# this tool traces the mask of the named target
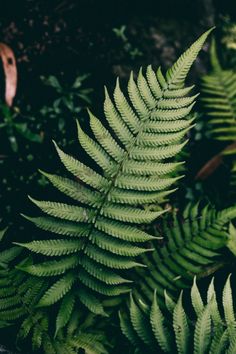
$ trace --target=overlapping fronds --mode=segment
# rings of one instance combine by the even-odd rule
[[[150,65],[144,73],[141,69],[136,81],[130,74],[127,99],[123,93],[117,80],[112,99],[105,89],[104,111],[107,122],[107,128],[89,111],[90,125],[93,137],[86,134],[78,123],[78,138],[80,146],[94,162],[90,167],[75,158],[68,155],[56,146],[57,151],[63,165],[75,178],[67,178],[45,173],[43,173],[58,190],[73,200],[72,204],[32,200],[47,216],[28,219],[41,229],[54,233],[50,239],[34,241],[20,245],[42,257],[43,262],[21,266],[20,269],[39,278],[39,282],[46,278],[50,284],[38,303],[39,307],[51,306],[72,294],[96,314],[104,314],[100,299],[104,297],[120,295],[130,291],[130,280],[125,278],[124,272],[133,267],[143,266],[133,258],[149,251],[142,243],[152,240],[152,236],[141,230],[137,225],[152,222],[165,211],[152,211],[145,207],[152,203],[159,203],[170,193],[178,177],[173,177],[173,173],[179,165],[173,159],[181,150],[186,143],[185,136],[193,122],[188,117],[197,96],[187,97],[193,87],[184,87],[185,77],[210,31],[208,31],[199,38],[177,61],[164,77],[160,69],[155,73]]]
[[[40,280],[38,277],[30,276],[16,269],[11,267],[9,264],[5,263],[5,266],[0,269],[0,317],[1,321],[5,321],[9,324],[31,313],[39,300],[41,295],[44,293],[47,287],[47,280],[42,278]],[[28,260],[25,260],[20,263],[20,266],[24,266],[32,263]],[[9,255],[11,251],[11,253],[18,251],[11,249],[1,252]],[[17,247],[19,250],[21,249]]]
[[[222,259],[219,252],[222,248],[226,246],[235,254],[235,243],[236,239],[233,230],[229,230],[229,221],[236,217],[236,207],[229,208],[218,212],[212,207],[208,205],[202,208],[199,207],[199,203],[195,204],[189,204],[181,216],[177,212],[173,212],[172,216],[163,220],[163,226],[160,231],[165,237],[165,243],[161,248],[159,244],[151,254],[142,256],[143,263],[147,265],[147,269],[136,270],[138,277],[136,282],[138,286],[135,292],[145,300],[150,302],[153,296],[153,291],[156,290],[161,306],[164,302],[164,288],[175,298],[178,296],[180,289],[190,287],[194,276],[203,277],[209,275],[218,269],[222,264]]]
[[[134,300],[131,296],[129,309],[125,311],[120,312],[120,323],[122,332],[136,348],[138,353],[170,353],[187,354],[191,353],[196,354],[234,354],[236,351],[236,321],[234,312],[232,291],[229,277],[226,282],[223,291],[221,304],[217,299],[214,287],[214,280],[212,279],[207,291],[207,296],[201,296],[195,279],[191,291],[191,299],[193,311],[187,310],[183,304],[182,293],[180,295],[177,302],[173,301],[169,295],[165,292],[165,310],[160,310],[157,293],[155,291],[152,300],[152,305],[148,306],[140,299]],[[221,311],[221,306],[223,309],[223,314]],[[194,319],[192,313],[192,312],[194,312]]]
[[[44,310],[37,310],[23,320],[18,335],[18,340],[21,341],[26,340],[28,336],[32,336],[32,345],[33,353],[41,349],[46,354],[75,354],[80,353],[83,349],[83,353],[88,354],[108,354],[107,348],[109,347],[103,330],[97,326],[96,321],[91,315],[84,319],[81,319],[81,311],[77,310],[73,311],[66,328],[58,331],[56,338],[50,335],[50,315]]]
[[[38,301],[48,288],[48,284],[47,279],[31,275],[21,271],[20,267],[27,267],[32,265],[32,259],[19,259],[22,248],[14,246],[0,252],[1,265],[0,263],[0,328],[19,324],[19,328],[16,342],[21,343],[29,337],[31,338],[33,352],[40,350],[46,354],[76,354],[83,350],[87,354],[108,354],[106,347],[108,346],[100,319],[98,320],[96,315],[92,314],[87,315],[82,310],[75,306],[75,299],[71,296],[65,296],[59,308],[58,315],[55,322],[54,317],[44,308],[37,309]],[[5,230],[0,236],[0,238],[4,236]],[[15,268],[15,263],[18,264]]]

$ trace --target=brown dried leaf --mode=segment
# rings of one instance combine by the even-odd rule
[[[17,85],[17,72],[16,61],[14,53],[10,47],[3,43],[0,43],[0,55],[2,60],[5,77],[5,98],[6,104],[10,107],[12,106],[14,98],[16,93]]]
[[[195,178],[197,180],[204,180],[211,176],[223,162],[223,156],[230,152],[231,150],[235,150],[236,146],[236,142],[234,142],[226,147],[226,148],[212,158],[200,169]]]

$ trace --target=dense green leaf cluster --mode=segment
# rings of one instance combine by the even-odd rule
[[[162,305],[164,302],[164,290],[166,290],[175,298],[178,296],[180,289],[189,288],[194,276],[203,277],[209,275],[217,270],[217,268],[222,266],[222,257],[219,251],[224,247],[228,247],[233,253],[234,236],[229,228],[229,220],[236,218],[236,207],[229,208],[218,212],[213,208],[208,205],[201,209],[199,203],[188,205],[181,216],[175,210],[170,217],[164,219],[161,231],[165,236],[165,242],[163,246],[157,245],[154,251],[148,255],[142,255],[142,262],[148,267],[136,271],[138,276],[136,293],[146,301],[151,302],[154,290],[158,295],[158,300]]]
[[[147,306],[141,299],[134,300],[131,295],[129,310],[120,312],[120,320],[122,331],[129,340],[137,349],[139,353],[155,353],[159,352],[185,354],[189,353],[200,354],[218,354],[222,353],[233,354],[236,350],[236,342],[235,338],[236,330],[236,321],[234,312],[232,291],[229,277],[224,286],[221,305],[223,308],[223,314],[221,313],[215,292],[213,278],[208,288],[206,302],[200,293],[195,279],[191,291],[191,301],[195,314],[195,318],[189,317],[183,305],[183,296],[182,291],[177,302],[174,302],[165,291],[165,312],[160,309],[157,295],[155,291],[154,293],[151,307]]]

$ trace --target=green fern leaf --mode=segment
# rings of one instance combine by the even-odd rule
[[[65,275],[53,284],[46,292],[40,300],[38,304],[38,307],[50,306],[60,300],[64,295],[68,293],[68,292],[72,287],[76,279],[75,275],[72,273],[68,273]]]
[[[207,291],[208,295],[206,304],[203,296],[199,291],[195,280],[192,290],[192,296],[194,300],[195,318],[192,313],[188,316],[189,307],[186,303],[186,310],[182,298],[182,292],[179,298],[176,305],[171,298],[166,297],[167,301],[167,305],[161,310],[159,306],[160,300],[155,290],[153,297],[153,301],[151,306],[146,305],[136,292],[135,294],[136,302],[132,298],[130,306],[120,311],[120,324],[122,332],[139,353],[148,352],[146,353],[160,352],[157,348],[161,348],[161,352],[170,353],[174,353],[215,354],[234,353],[236,348],[235,331],[234,325],[232,322],[232,294],[229,277],[223,291],[223,299],[221,304],[224,308],[228,298],[230,303],[229,308],[221,316],[220,312],[216,322],[216,317],[213,311],[215,305],[212,306],[213,302],[217,300],[213,298],[213,284],[212,281]],[[167,316],[165,309],[172,315],[172,319]],[[195,298],[197,293],[197,301]]]
[[[175,190],[174,185],[180,177],[177,173],[182,162],[176,164],[175,157],[183,148],[187,142],[185,136],[193,125],[193,118],[188,116],[198,95],[189,95],[192,87],[184,87],[185,78],[210,31],[201,36],[180,58],[164,76],[160,68],[156,74],[151,67],[140,71],[136,80],[131,72],[126,93],[120,87],[118,79],[112,96],[105,90],[104,112],[107,122],[106,127],[89,111],[89,122],[93,135],[89,136],[77,121],[79,150],[80,156],[86,153],[93,162],[88,166],[77,159],[65,153],[55,144],[60,160],[72,178],[63,177],[43,172],[56,189],[73,200],[73,204],[50,201],[38,201],[31,198],[32,202],[51,217],[27,218],[41,229],[52,232],[61,237],[47,240],[37,240],[21,245],[30,251],[44,256],[55,257],[50,264],[45,261],[22,267],[27,271],[44,278],[58,276],[56,283],[50,278],[50,287],[42,297],[40,304],[46,306],[53,304],[61,299],[72,290],[73,281],[70,277],[70,270],[74,270],[84,290],[102,299],[107,296],[114,296],[131,291],[131,287],[126,278],[125,270],[144,266],[134,258],[151,249],[137,244],[156,238],[141,230],[138,225],[152,222],[168,211],[160,207],[154,212],[150,207],[152,203],[162,203]],[[186,268],[189,263],[184,260],[195,252],[186,248],[179,256],[180,267],[175,268]],[[190,272],[198,272],[202,266],[209,262],[208,256],[200,255],[198,259],[199,265],[190,267]],[[92,296],[87,302],[81,293],[82,304],[87,304],[92,309]],[[162,275],[161,284],[166,284]],[[65,237],[73,237],[70,241]],[[74,257],[78,258],[78,264]]]
[[[63,299],[60,305],[56,320],[56,325],[55,338],[57,335],[58,331],[64,327],[65,327],[69,320],[73,311],[74,306],[75,302],[75,298],[73,294],[69,293]]]

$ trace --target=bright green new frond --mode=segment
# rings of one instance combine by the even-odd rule
[[[150,313],[150,321],[152,328],[153,333],[161,348],[164,352],[167,352],[171,350],[171,341],[170,334],[166,326],[166,321],[158,305],[156,295],[156,291],[154,294],[153,301]]]
[[[229,276],[226,282],[225,286],[223,290],[223,303],[224,313],[225,319],[231,333],[234,333],[236,328],[236,322],[234,312],[233,302],[232,291],[230,284],[230,276]]]
[[[191,289],[191,300],[195,311],[197,315],[200,315],[202,313],[204,306],[203,302],[202,301],[201,296],[198,289],[196,282],[196,277],[194,277],[194,280],[193,285]],[[210,301],[210,298],[209,299]]]

